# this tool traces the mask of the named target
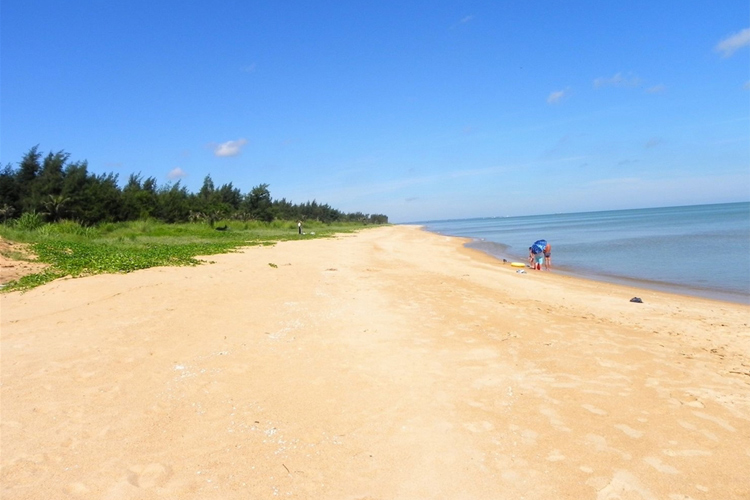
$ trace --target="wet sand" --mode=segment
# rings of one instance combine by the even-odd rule
[[[208,258],[215,263],[192,268],[158,268],[127,274],[60,280],[29,292],[0,295],[0,494],[1,498],[184,499],[310,498],[343,499],[750,499],[750,306],[672,295],[532,271],[522,273],[462,244],[464,240],[427,233],[415,227],[393,225],[329,239],[286,242]],[[633,295],[643,298],[642,304],[628,302]]]

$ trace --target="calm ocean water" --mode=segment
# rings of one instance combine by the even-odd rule
[[[738,203],[530,216],[419,222],[429,231],[447,235],[473,238],[471,246],[498,258],[526,262],[529,246],[536,240],[545,239],[552,244],[552,263],[555,271],[604,281],[750,304],[750,203]]]

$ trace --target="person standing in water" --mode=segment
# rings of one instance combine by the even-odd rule
[[[544,261],[546,271],[551,269],[551,245],[552,244],[548,243],[547,244],[544,248]]]
[[[537,240],[529,249],[530,253],[529,257],[532,268],[538,270],[542,270],[542,265],[545,261],[546,251],[548,244],[546,240]]]

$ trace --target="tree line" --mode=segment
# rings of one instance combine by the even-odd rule
[[[209,175],[205,177],[202,187],[197,193],[191,193],[179,182],[158,186],[154,177],[143,178],[140,174],[131,174],[122,189],[118,183],[118,175],[111,173],[97,175],[90,172],[86,161],[69,162],[70,155],[63,151],[43,155],[36,145],[26,153],[16,167],[8,164],[0,170],[0,219],[6,222],[29,212],[40,214],[50,222],[71,218],[85,225],[93,225],[103,222],[117,222],[153,218],[168,223],[205,221],[212,225],[217,221],[226,219],[270,221],[277,220],[315,220],[326,223],[337,222],[359,222],[367,224],[383,224],[388,222],[388,216],[380,214],[345,213],[317,201],[295,204],[285,199],[272,200],[268,184],[259,184],[244,194],[230,182],[217,188]]]

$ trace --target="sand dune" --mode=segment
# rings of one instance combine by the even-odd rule
[[[462,240],[426,233],[414,227],[392,226],[329,239],[287,242],[209,258],[216,263],[193,268],[157,268],[129,274],[60,280],[24,294],[0,295],[1,331],[0,481],[2,498],[183,499],[313,498],[338,499],[750,499],[750,307],[632,289],[538,272],[522,273],[462,246]],[[644,304],[628,302],[636,294]]]

